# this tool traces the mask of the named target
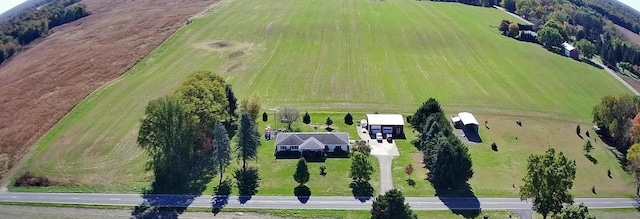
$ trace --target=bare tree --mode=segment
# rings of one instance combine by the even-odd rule
[[[291,106],[283,106],[279,111],[281,122],[288,124],[288,129],[291,130],[291,125],[299,118],[300,114],[298,109]]]

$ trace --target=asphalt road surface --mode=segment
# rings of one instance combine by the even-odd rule
[[[19,202],[42,203],[74,204],[93,205],[144,206],[188,207],[210,207],[217,205],[232,208],[288,209],[330,209],[353,210],[367,210],[371,209],[372,198],[364,198],[358,199],[347,196],[312,196],[308,198],[300,198],[293,196],[261,196],[245,197],[231,196],[227,199],[210,196],[166,195],[113,194],[77,193],[18,193],[9,192],[0,194],[0,202]],[[406,202],[410,204],[412,209],[416,210],[479,209],[489,210],[516,209],[531,209],[531,203],[522,201],[517,198],[450,198],[428,197],[407,197]],[[590,208],[635,208],[640,207],[640,199],[636,198],[575,198],[575,203],[583,203]]]

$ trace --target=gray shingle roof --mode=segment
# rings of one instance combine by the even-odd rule
[[[312,138],[309,138],[299,146],[300,149],[305,150],[313,150],[324,149],[324,144],[316,139],[317,138],[310,137]]]
[[[308,139],[313,137],[323,144],[348,144],[349,140],[349,135],[345,132],[310,132],[288,133],[282,132],[277,134],[276,139],[276,145],[299,145]]]

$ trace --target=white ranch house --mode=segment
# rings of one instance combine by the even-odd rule
[[[313,151],[334,152],[337,147],[345,151],[349,152],[349,134],[345,132],[308,132],[290,133],[282,132],[278,134],[277,133],[275,146],[276,148],[276,152],[287,151],[297,151],[301,152],[309,151]]]

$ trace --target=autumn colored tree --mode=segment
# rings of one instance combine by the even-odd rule
[[[640,141],[640,111],[634,118],[632,122],[632,126],[631,133],[632,142],[637,143],[639,143]]]
[[[411,175],[414,171],[414,169],[411,164],[407,165],[405,168],[405,173],[409,176],[409,180]]]

